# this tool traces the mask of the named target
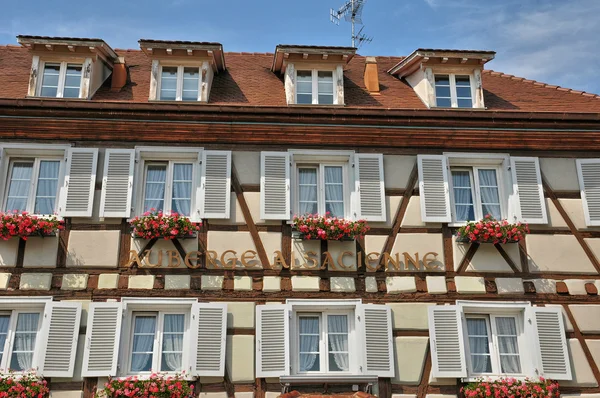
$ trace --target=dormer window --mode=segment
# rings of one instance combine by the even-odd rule
[[[158,101],[208,102],[213,79],[215,74],[226,70],[222,45],[218,43],[143,40],[139,41],[141,49],[148,57],[152,58],[152,65],[149,100]]]
[[[46,62],[44,65],[40,91],[39,95],[43,97],[76,98],[80,97],[82,77],[82,64],[73,64],[65,62],[57,63]]]
[[[314,69],[312,70],[298,70],[296,74],[297,87],[296,92],[296,104],[316,104],[329,105],[334,104],[334,71],[321,71]]]
[[[454,75],[456,74],[441,75],[435,74],[435,83],[436,105],[438,107],[448,107],[469,108],[473,108],[473,97],[471,87],[471,77],[468,75]]]

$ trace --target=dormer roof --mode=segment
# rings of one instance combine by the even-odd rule
[[[275,52],[271,69],[273,72],[282,73],[285,71],[286,61],[294,61],[292,60],[319,62],[333,62],[337,61],[344,64],[348,63],[356,54],[357,49],[353,47],[329,46],[294,45],[281,44],[276,46]]]
[[[211,64],[215,72],[226,71],[226,66],[222,43],[212,42],[184,41],[175,41],[144,39],[138,41],[142,51],[151,58],[158,58],[156,57],[179,59],[207,58],[211,58]]]
[[[387,72],[400,78],[410,75],[417,70],[423,63],[431,64],[455,64],[459,65],[470,64],[475,64],[482,65],[495,58],[496,51],[475,50],[439,49],[423,49],[421,48],[416,50],[408,56],[404,58],[390,69]]]
[[[18,42],[24,47],[39,53],[51,55],[64,54],[65,56],[72,55],[86,56],[97,55],[111,68],[115,63],[119,63],[119,57],[115,52],[104,40],[96,38],[82,38],[60,37],[18,35],[17,38]]]

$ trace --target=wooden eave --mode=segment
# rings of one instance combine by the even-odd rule
[[[295,59],[303,61],[310,61],[315,63],[320,62],[337,62],[345,64],[349,62],[356,54],[356,48],[352,47],[330,47],[308,46],[284,45],[278,45],[275,51],[271,70],[276,73],[283,73],[285,70],[286,62],[291,59]]]
[[[193,57],[200,58],[207,58],[211,59],[211,64],[215,72],[226,71],[226,66],[223,48],[222,44],[210,42],[191,42],[163,41],[142,39],[138,41],[141,49],[149,58],[163,57],[177,59],[184,59],[189,60]]]
[[[54,55],[59,54],[66,57],[75,56],[99,56],[111,69],[115,63],[119,63],[119,57],[115,52],[107,43],[100,39],[84,39],[72,38],[50,37],[26,36],[16,36],[20,45],[31,50],[38,54],[50,54]]]
[[[457,60],[461,65],[466,62],[475,60],[482,65],[495,58],[495,52],[491,51],[452,50],[418,49],[387,71],[387,72],[400,78],[410,75],[420,68],[423,63],[430,63],[443,64],[450,60]]]

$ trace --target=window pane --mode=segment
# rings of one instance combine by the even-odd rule
[[[15,211],[19,212],[26,211],[33,169],[33,162],[13,162],[7,198],[6,211],[11,212]]]
[[[65,83],[64,88],[63,97],[68,98],[78,98],[79,96],[81,82],[82,70],[82,65],[74,64],[68,64],[65,77]]]
[[[37,185],[34,212],[36,214],[53,214],[55,209],[55,202],[57,194],[60,165],[60,161],[41,161]]]
[[[34,353],[37,334],[39,318],[39,313],[20,313],[18,315],[13,348],[10,364],[10,370],[21,371],[32,369],[32,362]]]
[[[165,187],[166,181],[166,174],[167,164],[162,165],[148,165],[146,169],[146,181],[144,203],[144,212],[153,210],[160,211],[164,210]]]
[[[436,75],[435,78],[435,83],[436,87],[441,86],[450,86],[450,82],[449,75]]]
[[[498,348],[500,357],[501,369],[502,373],[511,373],[516,374],[521,373],[521,369],[518,342],[518,336],[516,323],[516,319],[513,317],[495,317],[498,340]]]
[[[312,94],[297,94],[297,104],[312,104]]]
[[[469,76],[467,76],[457,75],[459,76],[455,76],[455,82],[457,87],[470,87],[470,80]]]
[[[452,177],[454,198],[456,218],[456,221],[462,221],[475,220],[474,210],[473,197],[471,185],[471,180],[469,171],[465,170],[451,170]]]
[[[57,96],[58,85],[60,70],[60,64],[50,64],[46,63],[44,66],[44,70],[43,74],[41,96],[53,97]]]
[[[183,88],[182,99],[185,101],[198,101],[199,73],[199,68],[184,68],[183,84]]]
[[[147,372],[152,370],[152,361],[156,328],[156,316],[136,316],[134,322],[134,328],[132,348],[132,353],[130,370],[133,372]]]
[[[462,98],[466,99],[470,99],[471,97],[471,91],[470,87],[457,87],[457,96],[460,100]]]
[[[320,370],[320,361],[319,342],[320,338],[319,317],[303,317],[299,317],[299,372],[318,371]]]
[[[333,95],[334,91],[333,86],[333,72],[327,71],[319,71],[318,74],[318,104],[333,104]]]
[[[478,173],[482,206],[482,213],[484,216],[488,214],[492,215],[496,219],[501,219],[501,209],[500,205],[499,192],[496,170],[492,169],[479,169]]]
[[[330,105],[334,103],[333,96],[334,95],[325,95],[319,94],[318,98],[318,102],[319,104]]]
[[[312,71],[297,71],[296,98],[296,102],[299,104],[312,104]]]
[[[448,86],[437,86],[436,84],[436,90],[435,88],[436,94],[436,96],[438,99],[443,98],[450,98],[450,87]]]
[[[300,82],[312,82],[312,72],[310,71],[299,71],[301,70],[297,71],[297,81]]]
[[[299,207],[298,212],[300,215],[311,214],[315,214],[318,212],[317,191],[317,169],[313,168],[298,168],[298,195]]]
[[[10,315],[0,315],[0,362],[1,364],[4,352],[4,348],[8,332],[8,329],[10,321]]]
[[[303,82],[299,81],[296,88],[298,94],[311,94],[312,92],[312,81],[307,82]]]
[[[162,69],[160,87],[161,85],[160,100],[176,100],[177,82],[177,67],[163,67]]]
[[[331,216],[338,217],[344,217],[343,172],[343,168],[338,166],[325,166],[324,170],[325,176],[325,202],[326,212],[329,212]]]
[[[328,327],[328,344],[329,366],[329,371],[349,371],[349,358],[348,335],[348,319],[347,315],[327,315]]]
[[[469,345],[471,356],[471,364],[474,373],[491,373],[491,357],[489,349],[489,342],[487,325],[487,321],[482,318],[471,318],[467,320],[467,329],[469,340]]]
[[[439,107],[451,107],[451,99],[449,98],[437,98],[436,101],[436,106]]]
[[[458,99],[457,102],[458,107],[461,108],[472,108],[472,100],[470,99]]]
[[[172,212],[176,212],[181,215],[190,216],[191,207],[192,185],[192,176],[193,164],[175,164],[173,170],[173,181],[172,204]]]
[[[164,317],[164,326],[162,352],[161,371],[182,371],[182,362],[185,320],[185,316],[182,314],[166,314]]]

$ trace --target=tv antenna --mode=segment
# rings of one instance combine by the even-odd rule
[[[357,34],[356,32],[355,34],[356,24],[362,25],[362,13],[366,0],[349,0],[340,8],[336,11],[333,9],[330,10],[330,21],[338,26],[342,18],[351,23],[352,34],[351,39],[352,47],[359,47],[365,43],[369,43],[372,41],[372,37],[368,37],[362,33],[364,26],[361,27]]]

